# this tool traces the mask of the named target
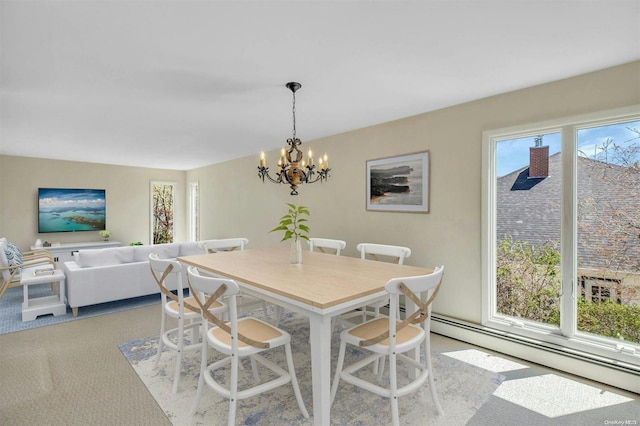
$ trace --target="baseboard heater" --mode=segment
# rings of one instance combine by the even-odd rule
[[[433,314],[432,317],[432,322],[440,323],[449,326],[507,341],[567,357],[623,372],[628,374],[632,374],[640,377],[640,368],[625,364],[621,364],[616,361],[579,351],[548,343],[501,331]],[[444,334],[435,332],[446,337],[451,337]],[[499,352],[499,349],[488,348],[490,349]]]

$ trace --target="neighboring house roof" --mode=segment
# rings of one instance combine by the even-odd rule
[[[629,169],[579,156],[577,164],[579,218],[578,233],[579,267],[600,268],[640,272],[640,174],[629,173]],[[497,207],[497,241],[509,236],[516,242],[524,242],[537,246],[550,242],[558,243],[560,239],[561,171],[561,153],[549,156],[549,177],[529,179],[529,166],[497,179],[496,191]]]

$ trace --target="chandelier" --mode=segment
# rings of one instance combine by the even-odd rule
[[[328,158],[326,154],[318,158],[318,165],[316,166],[313,161],[312,151],[308,150],[308,156],[306,161],[300,147],[302,143],[296,136],[295,101],[295,94],[297,90],[301,88],[301,84],[296,82],[290,82],[285,85],[293,94],[293,131],[292,138],[287,139],[287,147],[282,148],[280,157],[278,163],[276,177],[272,178],[269,174],[269,169],[266,165],[264,150],[261,154],[258,169],[258,175],[264,183],[265,177],[274,183],[288,184],[291,189],[291,195],[298,195],[297,188],[303,183],[310,183],[321,182],[328,179],[329,175]]]

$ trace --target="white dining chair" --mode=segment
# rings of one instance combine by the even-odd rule
[[[384,261],[401,265],[405,264],[403,260],[411,255],[411,251],[408,247],[371,243],[359,243],[356,248],[360,253],[362,259],[367,259],[377,261]],[[389,298],[387,297],[377,302],[371,303],[361,309],[362,321],[366,321],[369,316],[375,318],[380,316],[380,310],[389,304]],[[379,366],[377,360],[373,365],[374,371],[379,371],[379,377],[384,369],[385,358],[383,358]],[[400,304],[398,302],[396,314],[397,318],[401,318],[400,311]],[[370,309],[374,310],[371,313]]]
[[[182,366],[182,356],[185,351],[196,350],[202,346],[199,331],[201,316],[194,297],[184,297],[184,288],[182,280],[182,265],[174,259],[160,259],[157,254],[153,253],[148,256],[152,276],[160,288],[162,303],[161,327],[154,368],[158,365],[165,346],[176,352],[176,362],[172,392],[176,395]],[[167,317],[175,318],[178,322],[178,327],[166,330]],[[217,312],[222,312],[226,310],[226,306],[220,302],[216,302],[210,307]],[[189,332],[190,339],[185,343],[186,338],[185,331]],[[172,289],[176,290],[175,294]]]
[[[300,410],[305,418],[309,418],[297,381],[290,344],[291,336],[285,331],[253,317],[238,318],[236,300],[240,288],[234,280],[201,275],[196,267],[188,267],[188,283],[202,313],[202,340],[207,343],[203,345],[200,374],[195,399],[189,416],[196,415],[200,402],[204,383],[215,392],[229,400],[228,424],[234,426],[238,400],[246,399],[286,384],[291,383]],[[249,357],[252,363],[255,385],[238,391],[238,381],[240,372],[241,358]],[[260,353],[280,346],[284,346],[288,372],[259,354]],[[229,321],[226,322],[208,310],[208,304],[222,297],[227,298],[229,309]],[[256,365],[263,365],[278,377],[270,377],[268,381],[261,384]],[[208,365],[207,347],[210,347],[227,356]],[[229,381],[219,374],[219,370],[230,366],[231,371]],[[204,301],[205,295],[209,295],[209,302]]]
[[[331,390],[331,405],[335,399],[340,381],[341,380],[391,400],[392,425],[399,425],[398,398],[420,389],[428,379],[432,398],[439,415],[443,415],[443,410],[438,399],[434,381],[431,356],[430,333],[431,306],[441,286],[444,267],[436,267],[432,274],[418,276],[395,278],[388,281],[385,288],[390,296],[391,309],[388,317],[381,316],[343,331],[340,336],[341,341],[337,366]],[[389,387],[383,387],[357,372],[380,359],[389,359]],[[366,350],[372,354],[344,368],[347,344]],[[396,315],[400,295],[405,295],[418,307],[414,313],[407,313],[405,320],[400,320]],[[402,386],[398,386],[398,374],[402,371],[416,373],[413,379],[407,374],[408,382]],[[407,352],[415,350],[419,351],[423,345],[424,361],[417,357],[406,356]],[[400,361],[407,365],[407,369],[397,369]]]
[[[378,261],[386,261],[398,264],[403,265],[406,258],[410,257],[411,253],[411,249],[407,247],[401,246],[389,245],[370,243],[359,243],[356,248],[360,253],[362,259],[368,259]],[[375,303],[367,305],[362,311],[363,317],[363,322],[369,316],[378,317],[380,314],[380,309],[384,307],[389,303],[387,298]],[[398,305],[398,318],[400,318],[400,308]],[[368,309],[368,308],[374,309],[372,314]]]
[[[249,241],[247,238],[224,238],[226,239],[221,239],[205,240],[200,242],[203,248],[209,253],[214,253],[220,251],[227,251],[244,250],[247,245],[248,245]]]
[[[346,242],[342,240],[311,237],[308,241],[310,252],[318,252],[340,256],[341,252],[346,246]],[[277,305],[275,307],[275,312],[276,320],[275,325],[278,326],[283,314],[284,308]],[[344,319],[338,316],[337,319]]]
[[[240,237],[236,238],[231,238],[208,240],[200,242],[207,253],[215,253],[219,252],[244,250],[249,243],[247,238]],[[259,306],[262,310],[265,320],[269,320],[266,302],[262,299],[244,294],[239,294],[237,304],[240,312],[246,312],[251,309]],[[206,270],[202,272],[206,274]]]
[[[308,244],[309,242],[310,251],[312,252],[316,251],[324,253],[332,253],[339,256],[341,252],[346,246],[346,242],[342,240],[321,238],[314,238],[309,238]]]
[[[341,240],[318,238],[310,238],[309,241],[310,251],[319,251],[325,253],[329,253],[331,252],[339,256],[341,252],[346,246],[346,242]],[[366,319],[366,311],[354,310],[334,317],[334,319],[350,326],[354,324],[348,320],[351,318],[361,316],[364,322]],[[387,303],[385,299],[385,304]]]

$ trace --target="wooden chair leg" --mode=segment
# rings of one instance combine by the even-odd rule
[[[1,285],[0,286],[0,300],[4,294],[9,287],[10,282],[6,281],[3,280]]]

